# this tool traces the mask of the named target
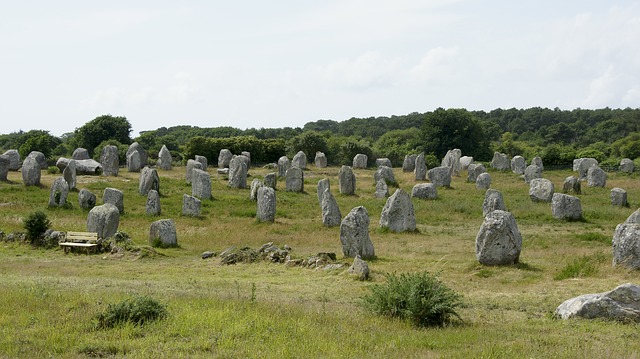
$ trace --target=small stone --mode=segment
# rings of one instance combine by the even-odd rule
[[[496,169],[496,170],[505,171],[510,169],[510,161],[509,157],[505,154],[504,153],[494,152],[494,155],[492,160],[490,164],[490,167]]]
[[[375,197],[378,198],[387,198],[389,195],[389,188],[385,180],[381,178],[381,179],[377,180],[376,185]]]
[[[264,186],[258,189],[257,206],[257,211],[256,216],[258,221],[263,222],[274,222],[276,213],[276,197],[274,189],[270,187]]]
[[[177,233],[174,221],[171,219],[164,219],[162,220],[156,221],[151,224],[149,232],[149,244],[153,246],[168,247],[175,247],[178,245],[177,238]]]
[[[324,178],[320,180],[319,179],[317,186],[317,195],[319,204],[321,205],[324,192],[326,190],[330,189],[330,182],[328,178]]]
[[[612,189],[610,193],[611,203],[613,206],[624,207],[628,207],[629,205],[628,201],[627,200],[627,191],[621,188],[616,187]]]
[[[434,200],[437,199],[437,190],[436,186],[432,183],[421,183],[413,186],[411,196],[412,198],[425,199],[430,199]]]
[[[535,178],[530,181],[529,195],[532,201],[537,202],[551,202],[552,198],[554,194],[554,186],[552,182],[547,179],[541,178]]]
[[[415,168],[415,162],[417,155],[415,154],[406,154],[404,158],[402,168],[404,173],[405,172],[413,172]]]
[[[90,210],[87,219],[87,232],[93,232],[98,234],[98,238],[103,239],[107,239],[113,236],[117,232],[119,224],[120,213],[117,207],[109,203],[97,206]]]
[[[314,162],[316,167],[319,168],[326,168],[327,166],[327,159],[326,155],[322,152],[318,151],[315,156]]]
[[[290,160],[285,156],[283,156],[279,158],[277,166],[278,168],[278,176],[281,177],[285,177],[287,171],[291,166]]]
[[[426,180],[427,176],[427,168],[424,156],[424,153],[420,153],[420,154],[416,156],[414,166],[414,172],[415,180],[418,181],[422,181]]]
[[[35,158],[31,157],[27,157],[24,161],[22,165],[22,176],[23,182],[25,186],[40,186],[41,176],[41,171],[40,166]]]
[[[195,161],[199,162],[200,163],[202,167],[199,169],[206,171],[208,167],[208,161],[206,157],[204,156],[199,155],[195,155]]]
[[[277,185],[277,173],[273,172],[265,175],[264,180],[264,185],[271,188],[275,190]]]
[[[582,212],[580,200],[578,197],[571,196],[566,194],[554,193],[552,197],[552,213],[553,217],[557,219],[570,220],[578,220],[582,218]]]
[[[183,198],[182,215],[189,217],[199,217],[201,214],[201,200],[193,196],[190,196],[186,194],[183,194]]]
[[[482,173],[477,177],[476,182],[476,189],[482,190],[486,190],[490,188],[491,184],[491,177],[489,173],[485,172],[486,173]]]
[[[371,258],[375,257],[375,253],[374,248],[369,236],[369,230],[368,230],[370,221],[368,213],[364,206],[359,206],[352,209],[346,217],[342,221],[340,227],[340,239],[344,255],[348,257],[354,257],[358,255],[365,259]]]
[[[160,179],[158,174],[156,170],[148,167],[144,167],[141,171],[139,179],[139,194],[146,196],[151,189],[155,190],[160,192]]]
[[[352,168],[355,169],[363,169],[367,168],[368,156],[364,154],[356,154],[353,159]]]
[[[416,221],[414,207],[409,194],[401,189],[397,189],[393,195],[387,199],[385,206],[383,207],[379,224],[381,228],[387,228],[394,232],[416,231]]]
[[[356,187],[356,178],[351,167],[343,165],[340,170],[338,177],[339,183],[339,192],[344,195],[354,195]]]
[[[619,170],[620,172],[630,174],[634,172],[635,166],[634,162],[630,159],[629,158],[625,158],[620,161]]]
[[[596,165],[597,166],[592,166],[588,169],[587,174],[587,185],[590,187],[605,187],[607,178],[606,172]]]
[[[84,188],[79,191],[78,196],[79,207],[86,210],[90,210],[95,207],[96,203],[97,203],[96,196],[92,192],[85,188]]]
[[[582,295],[565,301],[555,310],[555,317],[563,319],[577,318],[592,319],[599,319],[614,320],[622,322],[640,322],[640,287],[631,283],[627,283],[617,287],[611,291],[602,293]]]
[[[160,199],[159,193],[155,190],[150,190],[148,194],[145,209],[145,211],[147,215],[156,216],[161,214],[161,210]]]
[[[303,151],[299,151],[294,156],[291,163],[291,167],[297,167],[305,171],[307,162],[307,157],[305,153]]]
[[[48,205],[50,207],[65,207],[67,197],[69,192],[69,188],[67,183],[63,177],[59,177],[54,180],[51,187],[49,200]]]
[[[228,168],[231,160],[233,156],[230,150],[226,149],[221,149],[219,153],[218,160],[218,168],[220,169],[224,168]]]
[[[394,174],[392,168],[384,165],[380,165],[382,166],[379,166],[374,174],[374,181],[377,182],[381,179],[385,180],[385,182],[391,184],[395,184],[396,182]]]
[[[468,173],[467,182],[474,183],[476,183],[477,179],[477,178],[481,173],[485,173],[486,169],[483,164],[479,163],[473,163],[468,166]]]
[[[264,185],[262,181],[256,178],[257,179],[253,179],[250,186],[250,200],[255,201],[257,201],[257,195],[258,189]]]
[[[324,225],[328,227],[332,227],[340,225],[342,217],[341,212],[337,203],[334,197],[331,193],[328,187],[323,193],[321,205],[322,215],[322,221]]]
[[[72,159],[77,160],[83,160],[90,159],[89,153],[87,149],[83,148],[79,148],[75,149],[72,155]]]
[[[440,166],[435,168],[430,169],[427,173],[429,179],[435,186],[440,187],[450,187],[451,179],[451,171],[449,167]]]
[[[536,165],[533,165],[533,164],[526,167],[524,173],[524,179],[525,183],[529,183],[534,179],[538,178],[542,178],[542,168]]]
[[[192,196],[197,197],[201,199],[212,199],[211,186],[211,179],[209,173],[199,169],[194,169],[192,173]]]
[[[103,195],[103,203],[107,204],[108,203],[113,204],[118,209],[120,214],[124,214],[124,195],[122,191],[118,189],[114,188],[105,188]]]
[[[354,261],[350,268],[347,271],[347,273],[361,281],[367,280],[369,277],[369,272],[370,274],[369,268],[367,262],[363,260],[358,254],[354,259]]]
[[[195,160],[190,159],[187,161],[186,168],[186,174],[185,176],[187,185],[188,184],[192,184],[193,170],[196,169],[204,170],[203,167],[202,163]]]
[[[107,145],[103,147],[102,152],[100,158],[100,163],[103,169],[103,176],[118,176],[119,170],[119,160],[118,147],[114,145]]]
[[[563,183],[563,193],[567,193],[572,192],[575,194],[581,194],[581,183],[577,176],[568,176],[570,177],[566,177]]]
[[[379,158],[377,159],[376,160],[376,167],[386,166],[387,167],[392,168],[392,164],[390,159],[386,158]]]
[[[511,168],[512,172],[516,174],[523,175],[525,170],[527,166],[526,161],[522,156],[516,155],[518,156],[514,156],[511,160]]]
[[[289,192],[304,192],[304,174],[302,169],[293,165],[285,174],[285,190]]]
[[[165,170],[171,170],[172,168],[172,162],[173,160],[170,152],[166,146],[167,145],[163,145],[158,154],[158,159],[157,164],[158,168]]]
[[[487,216],[491,211],[498,210],[507,211],[507,209],[501,192],[497,190],[493,189],[488,189],[485,194],[485,198],[482,206],[483,212],[483,216]]]

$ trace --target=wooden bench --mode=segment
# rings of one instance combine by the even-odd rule
[[[67,254],[69,250],[73,248],[85,248],[88,255],[93,249],[98,249],[98,238],[97,233],[87,232],[66,232],[65,242],[60,242],[59,244],[64,250]]]

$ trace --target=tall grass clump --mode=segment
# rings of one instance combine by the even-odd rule
[[[114,327],[128,322],[137,325],[142,325],[148,322],[165,318],[168,313],[165,305],[152,298],[145,296],[138,296],[115,304],[110,304],[103,312],[98,314],[95,318],[97,322],[96,327],[99,329],[105,329]]]
[[[417,327],[442,326],[451,322],[454,317],[461,319],[456,310],[462,303],[462,296],[448,287],[440,281],[438,277],[427,272],[406,274],[387,274],[387,280],[385,284],[374,285],[369,288],[371,292],[362,298],[365,308],[376,314],[399,318],[409,321]]]
[[[593,255],[576,258],[569,263],[568,263],[554,276],[554,280],[562,280],[572,278],[587,277],[591,277],[596,275],[598,271],[598,265],[605,261],[605,257],[601,252]]]
[[[27,231],[26,236],[30,243],[34,245],[39,245],[41,241],[40,240],[43,234],[50,228],[51,224],[50,220],[47,217],[46,213],[40,210],[38,210],[31,213],[23,219],[23,224],[26,231]]]

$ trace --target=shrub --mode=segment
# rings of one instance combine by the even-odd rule
[[[56,174],[60,172],[59,168],[55,166],[49,166],[47,169],[47,173],[50,174]]]
[[[438,277],[427,272],[397,275],[388,273],[386,283],[369,287],[372,293],[362,298],[364,306],[371,311],[377,314],[404,319],[409,321],[417,327],[438,326],[443,326],[451,321],[453,317],[461,319],[455,309],[461,305],[462,296],[449,288],[438,279]]]
[[[128,322],[137,325],[143,325],[148,322],[165,318],[168,314],[165,306],[154,299],[146,296],[139,296],[114,304],[109,304],[107,308],[101,313],[96,316],[97,323],[96,327],[99,329],[111,328]]]
[[[46,213],[40,210],[31,213],[23,219],[24,227],[27,232],[27,238],[31,243],[36,245],[40,244],[40,237],[51,227],[51,223],[47,217]]]

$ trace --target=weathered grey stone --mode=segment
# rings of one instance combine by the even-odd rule
[[[482,173],[477,177],[476,182],[476,189],[485,190],[489,189],[491,185],[491,177],[489,173],[485,172],[486,173]]]
[[[599,319],[614,320],[624,322],[640,322],[640,287],[630,283],[625,283],[608,292],[593,294],[587,294],[566,300],[555,311],[555,317],[563,319],[577,318],[590,319]]]
[[[627,191],[621,188],[616,187],[612,189],[610,193],[611,203],[613,206],[624,207],[628,207],[629,205],[628,201],[627,200]]]
[[[481,173],[485,173],[487,171],[486,170],[485,166],[481,163],[471,163],[468,167],[468,173],[467,182],[474,183],[476,182],[477,178]]]
[[[78,195],[78,199],[79,207],[85,210],[90,210],[95,207],[96,203],[97,205],[97,200],[95,194],[94,194],[89,190],[85,188],[83,188],[79,191]]]
[[[7,181],[8,174],[10,165],[10,160],[9,156],[5,155],[0,155],[0,181]]]
[[[302,151],[298,151],[294,156],[291,162],[291,167],[297,167],[303,170],[306,169],[307,159],[307,158],[306,154]]]
[[[529,195],[532,201],[537,202],[551,202],[552,198],[554,194],[554,186],[552,182],[547,179],[541,178],[535,178],[530,181]]]
[[[386,158],[377,158],[376,161],[376,167],[386,166],[387,167],[392,168],[392,164],[390,159]]]
[[[233,162],[234,158],[237,158],[237,160],[242,160],[245,164],[247,168],[247,172],[250,167],[250,164],[251,162],[249,157],[245,155],[242,154],[238,156],[233,155],[232,160]],[[249,152],[245,152],[243,153],[247,153]],[[231,163],[230,161],[230,165],[231,167]]]
[[[147,167],[146,167],[141,170],[139,180],[139,193],[146,196],[151,189],[155,190],[160,192],[160,179],[157,170]]]
[[[634,162],[630,159],[629,158],[625,158],[620,161],[619,170],[621,172],[630,174],[634,172],[635,166]]]
[[[461,167],[460,163],[461,153],[461,149],[454,149],[448,151],[441,162],[441,167],[448,167],[452,176],[460,176],[460,171]]]
[[[421,153],[415,157],[414,170],[415,180],[418,181],[422,181],[426,180],[427,174],[427,168],[424,156],[424,153]]]
[[[262,181],[256,178],[254,179],[253,179],[250,185],[250,200],[255,201],[257,201],[257,197],[258,189],[264,185]]]
[[[28,155],[28,157],[32,157],[35,158],[39,165],[41,169],[41,170],[49,168],[48,167],[48,163],[47,163],[45,155],[41,152],[37,151],[31,151]]]
[[[183,194],[182,216],[195,217],[199,217],[201,214],[201,206],[202,208],[201,200],[196,197],[187,195],[188,194]]]
[[[241,151],[241,156],[247,157],[246,158],[246,164],[248,169],[251,168],[251,155],[249,151]]]
[[[573,170],[578,172],[578,176],[581,181],[587,178],[589,168],[592,166],[598,166],[598,161],[593,158],[581,158],[577,159],[574,159],[573,164]]]
[[[509,212],[499,210],[495,210],[488,213],[485,218],[476,237],[476,258],[481,264],[488,265],[506,265],[518,263],[522,245],[522,238],[513,215]]]
[[[72,154],[72,159],[77,160],[75,161],[90,159],[89,153],[87,149],[83,148],[76,148]]]
[[[109,203],[114,205],[119,210],[120,214],[124,214],[124,195],[122,191],[118,189],[114,188],[105,188],[103,195],[103,203],[105,204]]]
[[[340,240],[342,245],[343,253],[347,257],[354,257],[358,255],[365,259],[372,258],[375,256],[374,248],[369,235],[369,227],[370,219],[367,211],[364,206],[359,206],[352,209],[346,217],[342,221],[340,227]]]
[[[376,181],[376,186],[375,197],[378,198],[387,198],[389,195],[389,188],[386,182],[383,178],[380,179]]]
[[[485,216],[492,211],[497,210],[507,211],[507,209],[501,192],[497,190],[493,189],[488,189],[485,194],[485,197],[482,206],[483,212],[483,216]]]
[[[411,195],[413,198],[424,199],[437,199],[437,190],[436,186],[432,183],[421,183],[413,186]]]
[[[538,178],[542,178],[542,168],[532,164],[532,165],[527,166],[524,172],[524,179],[525,183],[529,183],[534,179]]]
[[[640,269],[640,224],[636,223],[623,223],[616,226],[615,232],[613,238],[612,244],[613,254],[613,266],[623,266],[630,269]]]
[[[379,222],[380,228],[387,228],[394,232],[416,231],[416,221],[414,207],[409,194],[401,189],[397,189],[393,195],[388,198],[386,203],[382,210],[381,217]]]
[[[218,168],[220,169],[224,168],[228,168],[230,164],[230,162],[233,156],[230,150],[226,149],[221,149],[219,153],[218,160]]]
[[[473,163],[474,163],[474,158],[470,156],[462,156],[460,159],[460,167],[461,171],[468,170],[469,165]]]
[[[77,168],[76,161],[74,160],[70,160],[62,172],[63,172],[63,176],[68,185],[70,189],[70,190],[75,189],[76,189],[77,183]]]
[[[93,207],[88,213],[87,222],[87,232],[94,232],[98,234],[98,238],[105,239],[112,237],[118,230],[120,215],[118,208],[112,204],[108,203],[102,205]]]
[[[119,157],[118,150],[117,146],[113,145],[107,145],[103,147],[100,158],[100,163],[103,169],[103,175],[108,176],[117,176],[119,171]]]
[[[324,178],[320,180],[319,180],[317,184],[317,194],[319,205],[323,204],[322,203],[322,200],[323,194],[325,190],[330,189],[330,182],[328,178]]]
[[[582,212],[580,199],[577,197],[565,194],[558,193],[554,193],[552,197],[552,214],[554,218],[559,219],[574,220],[578,220],[582,218]]]
[[[406,154],[404,158],[402,168],[404,173],[405,172],[413,172],[415,169],[415,163],[417,156],[416,154]]]
[[[354,277],[359,280],[363,281],[369,278],[370,271],[367,262],[363,260],[359,255],[356,255],[353,263],[351,267],[347,271],[348,274]]]
[[[323,152],[317,151],[315,155],[314,163],[317,168],[326,168],[328,163],[326,155]]]
[[[353,159],[352,168],[355,169],[363,169],[367,168],[368,156],[364,154],[356,154]]]
[[[498,170],[505,171],[510,169],[510,160],[508,156],[509,155],[503,154],[505,153],[494,152],[494,155],[492,160],[490,164],[490,167],[495,169]]]
[[[268,187],[273,188],[275,191],[277,184],[277,173],[273,172],[265,175],[264,180],[264,185]]]
[[[291,166],[290,160],[285,156],[283,156],[279,158],[278,163],[278,175],[279,177],[283,177],[285,176],[287,171]]]
[[[130,172],[138,172],[148,164],[148,156],[147,152],[138,142],[134,142],[128,147],[126,155],[127,161],[127,167]],[[130,164],[129,161],[130,155],[136,151],[138,152],[137,159],[139,162],[135,164]],[[131,170],[132,167],[135,170]]]
[[[3,155],[8,157],[10,162],[8,167],[9,171],[18,171],[22,165],[22,161],[20,155],[18,151],[14,149],[10,149],[3,153]]]
[[[190,159],[187,161],[186,168],[186,176],[185,176],[187,185],[192,183],[193,174],[193,170],[196,169],[204,170],[203,167],[202,163],[195,160]]]
[[[39,165],[36,159],[32,157],[26,157],[22,165],[22,176],[23,182],[25,186],[39,186],[41,179],[41,170]]]
[[[149,237],[149,244],[153,246],[168,247],[175,247],[178,245],[177,234],[176,228],[173,219],[164,219],[153,222],[150,226]]]
[[[581,194],[581,183],[577,176],[570,176],[566,177],[563,183],[563,193],[567,193],[572,192],[575,194]]]
[[[208,199],[212,198],[211,188],[211,179],[209,173],[199,169],[194,169],[192,173],[192,196],[197,197],[201,199]]]
[[[392,168],[387,166],[381,165],[383,166],[379,166],[374,174],[374,181],[376,182],[381,179],[385,180],[386,183],[391,184],[395,184],[396,182],[394,174]]]
[[[158,154],[158,156],[157,167],[163,170],[171,170],[172,168],[172,164],[173,160],[170,152],[166,146],[167,145],[163,145]]]
[[[518,156],[514,156],[511,160],[511,168],[512,172],[516,174],[523,175],[527,166],[526,160],[522,156],[516,155]]]
[[[534,165],[540,167],[541,170],[545,170],[544,169],[543,163],[541,157],[537,156],[533,158],[531,162],[531,165]]]
[[[201,165],[201,169],[205,171],[207,170],[208,166],[208,161],[206,157],[204,156],[199,155],[195,155],[195,161],[200,163]]]
[[[160,197],[159,193],[155,190],[150,190],[148,194],[145,209],[145,211],[147,215],[156,216],[161,214],[161,210]]]
[[[351,167],[343,165],[340,170],[338,178],[339,182],[339,192],[344,195],[354,195],[356,187],[356,178]]]
[[[56,163],[56,165],[62,172],[66,168],[71,161],[74,161],[76,166],[76,175],[98,175],[102,174],[103,170],[102,166],[99,162],[92,159],[76,160],[60,157]]]
[[[258,189],[257,204],[257,211],[256,216],[258,221],[263,222],[274,222],[276,213],[276,195],[274,189],[270,187],[264,186]]]
[[[235,188],[242,189],[247,187],[247,182],[246,184],[248,174],[247,159],[245,156],[236,156],[230,161],[229,166],[229,177],[228,186],[231,188]]]
[[[67,183],[63,177],[57,177],[52,184],[50,194],[48,205],[50,207],[61,207],[65,206],[67,198],[69,192],[69,188]]]
[[[321,207],[322,215],[322,221],[324,225],[328,227],[332,227],[340,225],[342,217],[341,212],[335,198],[331,193],[329,188],[326,188],[322,195]]]
[[[217,174],[222,175],[227,175],[228,177],[229,172],[229,168],[223,168],[221,169],[219,168],[216,170]]]
[[[136,150],[127,155],[127,170],[130,172],[140,172],[143,167],[142,165],[140,152]]]
[[[293,165],[286,173],[285,178],[285,190],[289,192],[304,192],[304,174],[302,169]]]
[[[605,187],[607,178],[606,172],[596,165],[597,166],[592,166],[588,168],[587,175],[587,185],[590,187]]]
[[[441,167],[431,168],[427,173],[428,179],[438,187],[450,187],[451,179],[451,171],[449,167],[440,166]]]
[[[624,223],[628,224],[637,223],[635,224],[640,224],[640,208],[634,212],[626,219]]]

